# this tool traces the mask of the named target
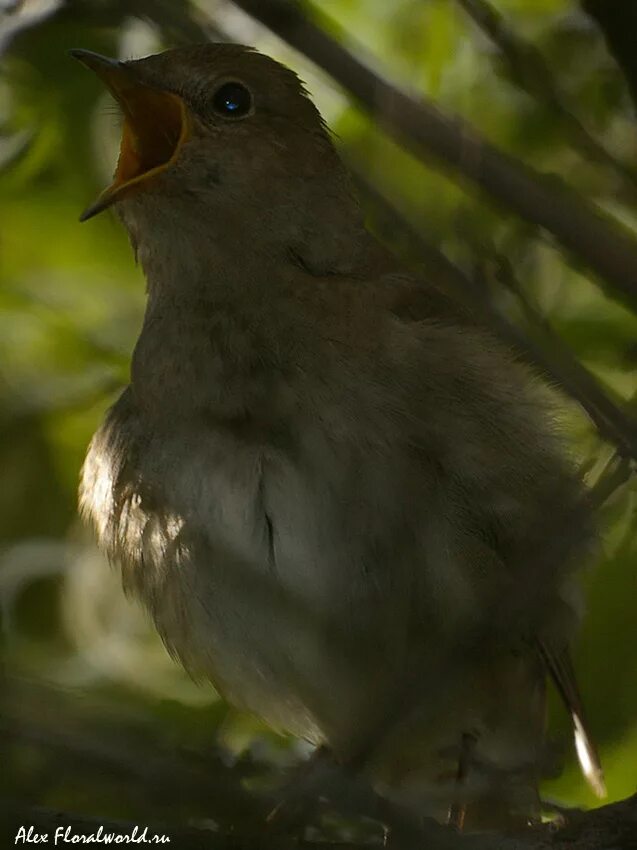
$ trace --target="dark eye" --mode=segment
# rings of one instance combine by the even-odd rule
[[[216,112],[224,117],[231,118],[236,118],[244,116],[249,113],[252,105],[252,97],[250,91],[241,83],[231,81],[221,85],[214,95],[213,100],[213,106]]]

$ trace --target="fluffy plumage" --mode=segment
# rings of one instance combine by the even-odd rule
[[[124,586],[147,606],[169,650],[194,674],[211,679],[229,702],[263,716],[272,726],[329,746],[339,760],[358,760],[394,793],[428,795],[433,812],[457,793],[453,780],[463,734],[476,739],[466,799],[501,793],[514,807],[527,808],[543,757],[545,658],[564,659],[578,616],[574,575],[591,546],[592,526],[584,495],[553,426],[547,395],[517,359],[430,281],[414,279],[367,234],[347,177],[318,114],[294,74],[265,56],[235,45],[202,45],[170,51],[123,65],[134,84],[177,93],[190,113],[193,130],[172,165],[116,204],[148,280],[148,308],[133,359],[131,381],[91,444],[82,475],[81,504],[108,555],[122,567]],[[252,92],[254,112],[234,122],[216,114],[210,104],[220,80],[238,80]],[[578,529],[560,555],[546,554],[564,527]]]

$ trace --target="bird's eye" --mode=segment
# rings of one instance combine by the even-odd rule
[[[214,95],[213,100],[213,106],[216,112],[222,116],[228,118],[237,118],[242,117],[249,113],[252,105],[252,96],[249,90],[241,83],[230,81],[221,85]]]

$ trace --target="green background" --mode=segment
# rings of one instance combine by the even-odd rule
[[[141,55],[177,42],[173,20],[204,14],[229,38],[255,45],[298,70],[335,133],[344,155],[394,202],[411,225],[473,276],[504,257],[513,266],[520,291],[616,399],[630,409],[637,386],[637,317],[608,294],[585,268],[561,252],[550,237],[400,149],[320,70],[229,3],[201,2],[196,11],[180,3],[86,2],[5,4],[0,109],[0,593],[3,651],[0,730],[7,759],[0,783],[6,793],[39,804],[119,817],[145,814],[171,820],[207,814],[200,774],[220,743],[241,767],[244,788],[304,754],[303,746],[282,739],[221,703],[210,687],[195,685],[169,658],[141,613],[125,597],[76,517],[76,486],[85,448],[104,411],[127,380],[129,358],[142,318],[145,286],[122,229],[111,212],[80,226],[77,216],[108,181],[117,153],[120,118],[98,81],[65,54],[75,46],[121,56]],[[433,98],[443,109],[461,114],[504,151],[544,172],[559,176],[632,229],[637,225],[637,183],[584,152],[543,92],[527,92],[499,51],[452,0],[335,0],[303,8],[323,29],[401,88]],[[590,719],[604,762],[610,800],[628,796],[637,784],[637,646],[635,485],[631,480],[612,495],[601,512],[602,553],[587,575],[587,615],[576,649],[576,662]],[[493,0],[512,28],[539,51],[566,106],[626,169],[637,169],[637,128],[627,86],[595,26],[574,0]],[[545,783],[543,794],[567,804],[595,805],[576,768],[566,718],[554,699],[550,729],[562,775]],[[577,458],[593,484],[615,447],[601,440],[577,403],[561,395],[559,406]],[[494,284],[492,295],[502,310],[528,334],[534,334],[518,296]],[[413,247],[381,229],[380,235],[418,263]],[[167,758],[140,778],[138,763]],[[131,14],[136,8],[151,10],[155,23]]]

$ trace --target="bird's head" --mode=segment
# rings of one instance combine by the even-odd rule
[[[131,61],[112,60],[86,50],[73,50],[71,54],[98,75],[116,99],[124,116],[120,153],[113,181],[81,216],[83,221],[115,204],[136,245],[152,233],[164,240],[184,229],[197,231],[205,224],[210,238],[232,242],[237,250],[265,239],[296,251],[296,243],[312,257],[333,253],[345,234],[360,223],[345,174],[320,115],[294,72],[252,49],[236,44],[208,44],[183,47]]]

